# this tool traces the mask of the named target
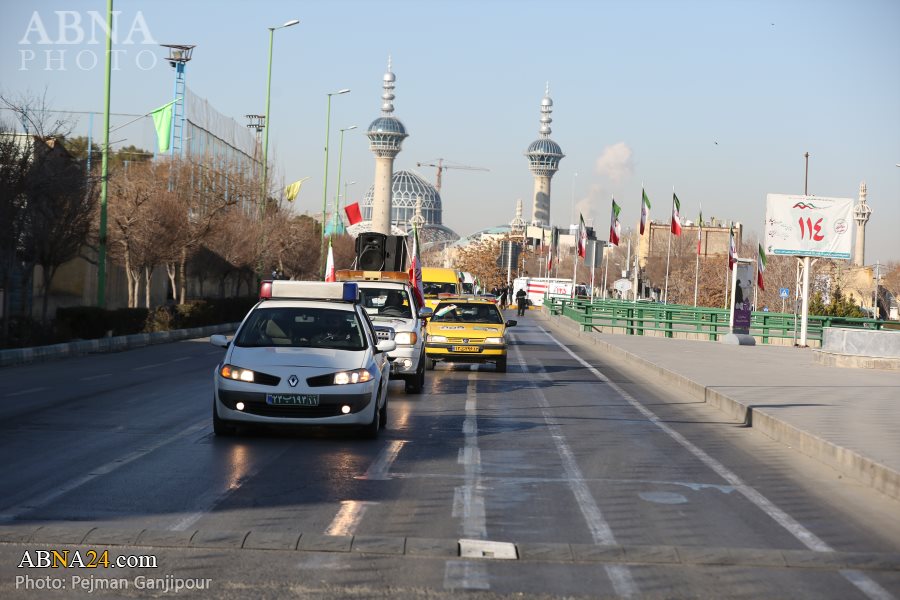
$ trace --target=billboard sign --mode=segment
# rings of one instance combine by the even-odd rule
[[[850,259],[852,244],[853,200],[848,198],[836,198],[796,195],[768,194],[766,203],[765,246],[767,254],[817,257],[839,259]]]

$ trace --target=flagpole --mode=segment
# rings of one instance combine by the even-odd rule
[[[604,251],[605,256],[604,265],[604,281],[603,300],[607,299],[608,277],[608,267],[609,253]]]
[[[730,230],[729,243],[726,264],[726,269],[724,303],[724,308],[728,309],[729,301],[729,273],[731,269],[731,249],[733,230]]]
[[[695,271],[695,278],[694,301],[693,306],[697,307],[698,297],[699,271],[699,263],[702,240],[702,201],[700,204],[700,217],[698,221],[698,240],[696,256]]]
[[[670,235],[668,239],[667,250],[666,272],[665,275],[665,285],[663,301],[664,304],[667,304],[667,298],[668,282],[669,274],[670,254],[672,237],[673,237],[671,220],[672,218],[670,215]],[[674,216],[674,202],[675,194],[673,185],[673,198],[672,202],[673,214]]]
[[[759,284],[759,253],[757,257],[756,272],[756,283],[754,286],[753,309],[757,309]]]

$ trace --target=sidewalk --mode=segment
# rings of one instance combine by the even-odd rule
[[[725,412],[732,418],[746,422],[761,432],[895,499],[900,500],[900,372],[869,369],[828,367],[816,363],[812,349],[762,345],[752,347],[700,341],[582,332],[574,321],[542,311],[531,311],[540,324],[552,329],[562,329],[591,341],[614,358],[625,360]]]
[[[227,323],[218,325],[150,333],[143,333],[86,340],[42,346],[0,350],[0,367],[46,361],[94,353],[117,352],[157,344],[207,337],[213,334],[234,332],[241,323]]]

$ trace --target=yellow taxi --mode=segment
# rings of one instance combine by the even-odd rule
[[[488,300],[473,296],[459,296],[441,299],[427,325],[425,347],[428,368],[433,370],[437,361],[469,363],[493,363],[498,372],[507,372],[507,346],[506,329],[517,325],[517,320],[505,320],[497,305]]]

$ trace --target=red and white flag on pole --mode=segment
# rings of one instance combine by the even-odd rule
[[[615,201],[613,197],[612,201],[611,220],[609,238],[609,242],[614,245],[618,246],[620,239],[620,234],[621,228],[619,220],[619,216],[621,208]]]
[[[764,281],[763,274],[765,270],[767,261],[765,251],[760,243],[758,246],[758,261],[757,284],[759,289],[765,291]]]
[[[702,238],[702,222],[703,224],[702,215],[702,202],[701,204],[698,222],[698,227],[697,250],[697,254],[701,256]]]
[[[336,282],[336,277],[334,259],[332,245],[330,237],[329,243],[325,271],[325,282]]]
[[[649,199],[642,187],[642,203],[641,210],[640,231],[640,235],[644,234],[646,224],[649,219],[649,214],[651,206]]]
[[[734,236],[733,225],[731,225],[730,230],[729,242],[728,265],[729,270],[732,270],[734,266],[737,261],[736,245]]]
[[[675,236],[680,236],[682,232],[682,228],[680,214],[680,201],[673,191],[673,203],[671,225],[671,231]]]
[[[577,250],[577,255],[583,259],[586,257],[587,235],[587,231],[583,215],[580,214],[580,220],[578,229]]]
[[[417,298],[420,307],[424,307],[425,303],[424,299],[421,264],[419,256],[419,249],[417,229],[414,224],[413,231],[412,249],[409,272],[409,278],[412,289]]]

